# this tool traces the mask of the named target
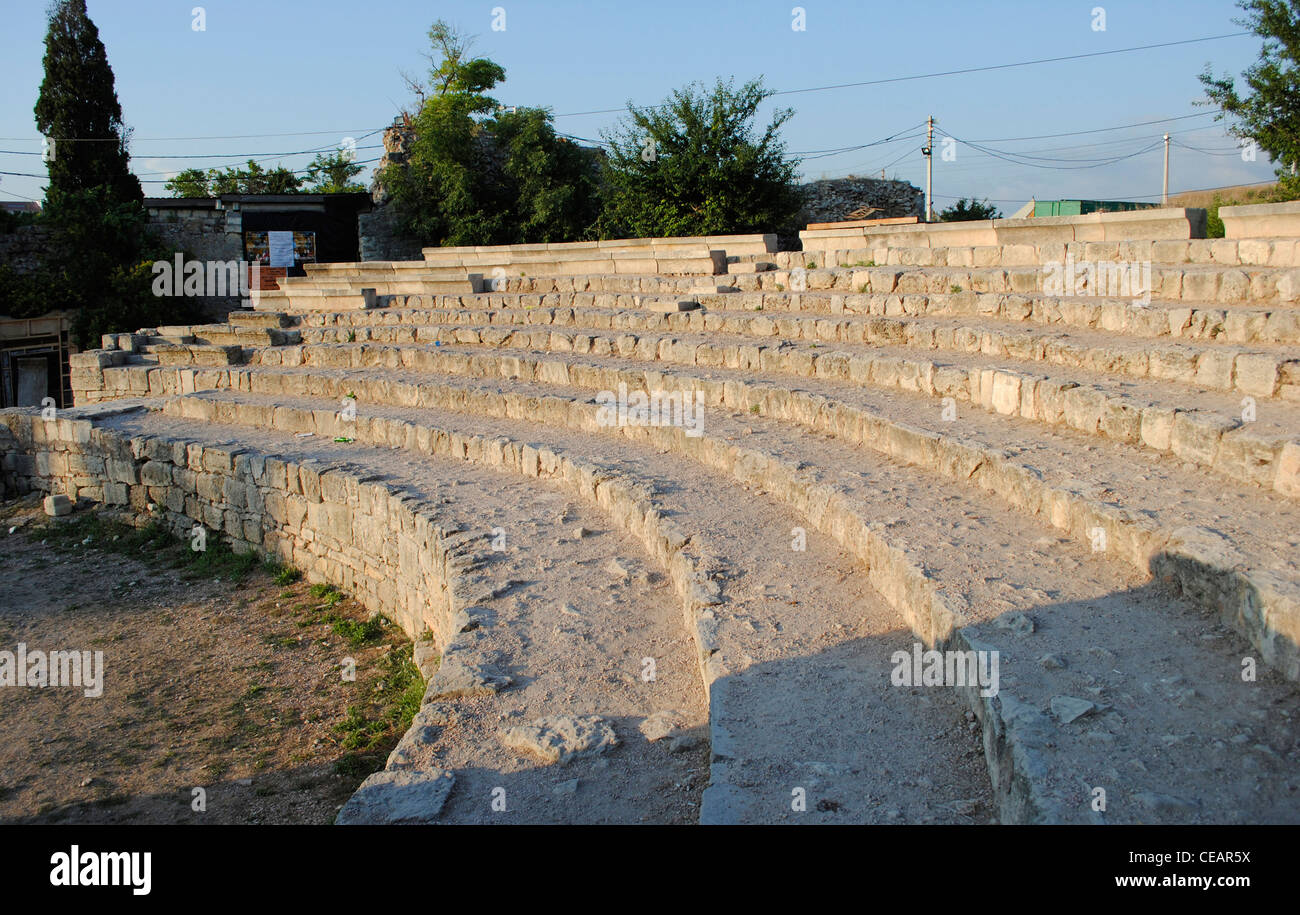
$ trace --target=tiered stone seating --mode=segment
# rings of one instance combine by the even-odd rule
[[[631,239],[585,242],[462,247],[433,247],[424,249],[424,261],[313,264],[305,266],[307,276],[283,279],[279,289],[260,292],[254,297],[257,310],[322,311],[391,305],[392,297],[469,293],[500,289],[512,278],[598,276],[699,278],[729,273],[729,259],[738,265],[734,272],[756,272],[756,259],[776,252],[776,237],[772,235],[662,239]],[[374,297],[367,306],[363,291],[369,289]],[[718,291],[716,283],[706,291]]]
[[[1290,294],[1297,237],[1198,239],[1196,216],[1155,210],[1124,220],[1043,221],[1044,239],[1017,227],[885,227],[884,243],[862,226],[849,247],[785,252],[722,248],[730,292],[690,290],[704,276],[605,272],[510,275],[491,291],[392,293],[381,308],[294,309],[235,315],[229,328],[163,328],[105,338],[105,349],[73,357],[78,410],[48,425],[31,411],[0,412],[5,482],[141,511],[151,501],[180,529],[199,520],[348,589],[416,634],[430,630],[444,658],[422,713],[383,773],[357,793],[343,820],[379,820],[394,784],[427,791],[428,820],[492,822],[483,797],[520,771],[497,722],[548,714],[605,717],[624,746],[556,770],[557,794],[522,785],[518,821],[571,821],[611,815],[583,793],[641,778],[615,819],[675,821],[645,772],[708,783],[689,815],[705,822],[1297,822],[1295,713],[1300,667],[1300,308]],[[998,653],[1000,688],[895,686],[896,656],[923,647]],[[1055,294],[1041,283],[1054,263],[1151,261],[1152,297]],[[698,393],[703,412],[666,425],[610,423],[610,393]],[[680,699],[680,754],[644,739],[637,723],[671,707]],[[615,701],[600,678],[635,678],[648,656],[669,672],[669,693],[640,686]],[[478,739],[445,743],[438,730],[450,715]],[[591,521],[570,537],[541,518],[579,516]],[[658,307],[687,293],[703,307],[684,313]],[[619,614],[597,610],[609,587],[618,587]],[[648,629],[601,636],[629,616]],[[691,733],[707,738],[708,758],[690,756]]]

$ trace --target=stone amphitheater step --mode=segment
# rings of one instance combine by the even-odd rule
[[[649,571],[625,597],[659,626],[677,612],[679,656],[698,666],[707,699],[711,773],[698,815],[703,822],[968,821],[995,811],[1002,822],[1300,822],[1300,749],[1293,717],[1300,686],[1300,314],[1296,240],[1193,241],[1195,212],[1147,210],[1146,214],[887,230],[910,241],[885,251],[867,230],[855,251],[822,232],[828,251],[718,250],[726,277],[665,276],[653,244],[577,245],[514,251],[489,292],[384,295],[375,311],[354,302],[282,317],[262,302],[266,337],[224,350],[187,328],[154,328],[192,341],[163,347],[138,334],[108,335],[105,350],[72,357],[76,401],[153,394],[147,424],[182,423],[249,441],[249,429],[304,433],[339,456],[383,454],[440,499],[461,494],[469,512],[527,532],[524,553],[470,562],[490,613],[475,627],[442,627],[454,675],[462,643],[520,675],[516,690],[445,704],[436,685],[384,777],[464,777],[443,811],[445,820],[490,822],[484,791],[508,783],[549,819],[596,820],[585,769],[562,812],[497,741],[501,725],[565,711],[564,636],[539,608],[567,589],[576,595],[558,628],[593,623],[581,660],[597,679],[632,672],[639,652],[618,613],[591,614],[607,555],[636,553],[667,576],[668,600]],[[891,666],[918,646],[996,653],[1002,674],[996,694],[891,686]],[[460,493],[448,460],[515,473],[513,484],[581,505],[594,535],[561,550],[535,501]],[[1154,298],[1045,295],[1042,284],[1056,258],[1150,266]],[[27,414],[29,454],[7,454],[0,469],[95,499],[93,467],[39,447],[72,431]],[[625,744],[590,781],[611,798],[629,763],[653,769],[656,749],[635,735],[655,690],[642,682],[611,718]],[[641,392],[699,394],[704,413],[623,425],[612,404]],[[1122,236],[1143,227],[1177,242],[1017,244],[1045,230]],[[634,790],[693,798],[700,775],[687,768],[676,792],[640,773]],[[536,276],[516,256],[563,268],[600,259],[599,274]],[[515,607],[488,585],[491,571],[531,586]],[[312,270],[308,285],[324,291],[367,265]],[[983,733],[984,769],[972,765],[971,729]],[[792,788],[807,787],[809,815],[791,811]],[[667,305],[692,296],[705,308],[681,315]],[[526,579],[539,550],[555,565]],[[606,267],[646,261],[653,276]],[[438,249],[446,259],[504,253]],[[417,613],[422,590],[405,587],[403,598]],[[618,801],[608,820],[626,820],[633,806]],[[659,822],[689,808],[656,806]]]
[[[243,453],[311,467],[323,479],[335,468],[398,491],[410,509],[428,512],[479,549],[467,587],[464,632],[459,632],[443,663],[462,670],[488,667],[512,678],[515,686],[497,695],[451,698],[432,695],[397,753],[402,767],[454,768],[458,782],[439,822],[692,822],[697,819],[700,794],[708,777],[705,747],[678,756],[639,737],[637,724],[663,709],[677,710],[683,734],[706,733],[706,709],[693,643],[683,627],[677,599],[663,577],[646,574],[652,564],[635,538],[614,528],[597,507],[554,485],[507,475],[476,463],[355,443],[334,443],[323,437],[298,437],[289,429],[258,428],[257,448],[242,448]],[[591,759],[551,770],[507,752],[497,732],[555,711],[558,706],[575,715],[598,714],[612,722],[623,746],[602,765]],[[97,424],[128,436],[211,444],[249,440],[248,428],[153,413],[135,413]],[[294,557],[317,580],[315,569],[346,563],[349,558],[332,549],[324,561],[312,556]],[[492,788],[505,785],[509,797],[506,816],[491,812]],[[642,681],[643,657],[656,658],[655,680]],[[506,550],[488,548],[494,529],[505,531]],[[620,578],[600,570],[616,560],[628,571]],[[577,777],[582,785],[576,795],[563,791],[565,781]],[[350,531],[335,531],[346,543]],[[591,535],[573,535],[581,527]]]
[[[1136,337],[1170,337],[1193,340],[1220,340],[1236,343],[1300,343],[1300,309],[1288,306],[1210,305],[1195,303],[1166,303],[1154,299],[1149,305],[1134,304],[1132,300],[1086,296],[1076,297],[966,292],[941,294],[846,294],[827,291],[799,292],[745,292],[740,295],[700,296],[701,305],[715,309],[828,314],[963,316],[995,317],[1025,323],[1099,329]]]
[[[173,400],[168,409],[223,433],[234,419],[262,429],[273,413],[277,430],[313,431],[318,438],[346,432],[356,446],[393,440],[389,432],[373,433],[375,417],[440,433],[509,441],[553,454],[600,455],[601,476],[635,480],[641,488],[664,494],[659,511],[676,522],[723,587],[699,620],[708,643],[714,763],[705,821],[776,822],[791,818],[791,790],[807,790],[809,819],[827,822],[965,822],[990,816],[990,791],[978,763],[979,747],[950,691],[890,689],[887,682],[892,652],[911,650],[912,639],[882,599],[852,580],[854,559],[814,531],[803,551],[789,549],[797,518],[782,504],[683,458],[573,431],[477,418],[462,413],[360,404],[355,423],[336,419],[337,402],[225,392]],[[612,555],[584,561],[557,557],[553,565],[582,569],[588,593],[568,600],[574,611],[543,612],[574,592],[571,580],[529,582],[532,602],[509,615],[499,601],[486,637],[518,640],[495,654],[507,656],[511,674],[526,684],[530,673],[547,681],[539,699],[554,710],[556,691],[572,697],[582,684],[561,686],[576,660],[548,650],[545,639],[556,622],[568,632],[550,642],[580,640],[612,657],[583,659],[593,679],[613,668],[625,677],[641,672],[645,641],[628,640],[625,623],[601,637],[598,607],[620,597],[603,593]],[[488,802],[502,766],[489,760],[480,791],[464,793],[464,807],[449,806],[452,819],[492,821]],[[401,764],[461,768],[485,765],[484,754],[459,759],[437,745],[399,748]],[[537,514],[526,502],[506,524],[507,543],[519,531],[520,553],[532,559],[556,531],[534,532],[524,520]],[[470,726],[464,730],[490,738],[504,716],[508,725],[528,720],[509,689],[481,711],[487,733]],[[674,707],[655,685],[653,697],[622,717],[645,715],[654,705]],[[554,782],[580,774],[578,796],[586,795],[586,773],[568,770]],[[374,462],[392,478],[407,481],[411,473],[389,470],[390,463]],[[538,575],[522,563],[511,575],[534,580]],[[553,801],[537,819],[558,819]],[[621,808],[610,819],[630,819]],[[609,714],[605,707],[577,711]],[[609,524],[592,525],[598,536]]]
[[[773,483],[776,464],[792,467],[809,491],[821,488],[913,560],[972,624],[966,631],[1000,652],[1005,665],[999,701],[1009,743],[1044,767],[1033,781],[1034,816],[1089,821],[1090,788],[1114,784],[1106,820],[1120,822],[1295,821],[1300,811],[1286,777],[1293,740],[1288,722],[1269,716],[1273,704],[1293,701],[1294,686],[1270,679],[1266,698],[1239,677],[1242,647],[1235,637],[1104,557],[1061,540],[1042,522],[1030,523],[985,495],[935,492],[898,465],[869,458],[845,443],[812,438],[766,419],[712,412],[699,448],[677,434],[678,449],[797,504],[799,499]],[[316,376],[322,395],[360,384],[358,413],[387,410],[393,417],[438,416],[440,426],[455,424],[442,410],[450,406],[472,429],[555,446],[559,416],[567,414],[570,429],[585,408],[587,433],[650,439],[651,448],[665,446],[663,430],[600,429],[580,389],[516,382],[479,384],[475,393],[447,390],[437,408],[413,408],[402,384],[420,384],[421,375],[335,371],[333,385]],[[757,678],[725,693],[715,716],[715,742],[723,731],[744,759],[747,746],[726,723],[729,710],[753,738],[771,744],[779,722],[800,717],[763,715],[751,705],[768,686]],[[772,790],[768,771],[762,779],[718,778],[728,811],[785,806],[789,792]],[[1203,779],[1189,779],[1168,750],[1175,745],[1204,752],[1222,769]],[[273,374],[259,371],[251,380],[275,390],[264,395],[232,395],[266,409],[296,409]],[[785,547],[785,520],[766,536],[747,524],[739,528],[764,547],[754,561],[760,569]],[[1083,724],[1072,724],[1066,696],[1082,697],[1090,714]],[[336,400],[325,400],[316,417],[326,435],[334,429]],[[1228,742],[1244,729],[1257,742],[1243,757]],[[605,457],[612,449],[606,442],[572,443],[567,447]],[[886,652],[874,674],[844,680],[884,685]],[[796,679],[818,695],[826,691],[825,679],[808,674]],[[837,786],[837,758],[812,768]],[[548,418],[546,426],[494,417],[506,414]],[[393,406],[371,405],[365,395],[388,392]],[[1215,708],[1218,728],[1205,727],[1206,708]],[[808,740],[823,755],[834,739]],[[837,693],[835,702],[857,708],[859,702]],[[1050,709],[1063,721],[1051,723],[1037,711]],[[728,541],[725,556],[735,556],[740,545]],[[750,799],[758,786],[766,787],[767,798]],[[737,512],[733,495],[720,510]],[[732,459],[708,455],[729,449]]]
[[[721,277],[591,274],[579,275],[533,276],[508,276],[496,279],[489,278],[490,287],[485,289],[485,294],[512,293],[538,294],[559,293],[636,294],[670,296],[686,293],[715,294],[737,291],[742,280],[752,280],[753,276],[728,277],[726,282],[717,282]],[[394,300],[393,307],[405,307],[408,303]]]
[[[1279,396],[1288,400],[1300,399],[1300,376],[1294,348],[1276,344],[1256,344],[1247,348],[1218,343],[1212,345],[1164,344],[1159,347],[1092,329],[1040,330],[997,318],[859,316],[841,314],[828,317],[776,312],[749,315],[721,312],[671,320],[640,312],[674,310],[640,298],[617,297],[620,312],[595,305],[590,293],[582,297],[593,304],[577,305],[578,294],[566,297],[556,294],[544,297],[505,296],[501,308],[388,309],[381,312],[322,314],[301,319],[309,342],[343,341],[336,328],[346,327],[355,339],[397,342],[400,328],[436,326],[500,326],[541,325],[584,329],[738,334],[759,339],[827,343],[868,343],[877,347],[904,346],[913,349],[982,354],[1025,362],[1081,368],[1126,376],[1179,382],[1213,390],[1236,391],[1253,396]],[[353,333],[358,327],[389,327],[385,333]],[[556,307],[565,297],[575,304]]]
[[[142,348],[142,352],[153,356],[159,366],[215,366],[244,364],[247,360],[242,346],[234,345],[198,345],[147,344]]]
[[[266,312],[259,312],[248,310],[235,310],[228,314],[227,319],[230,323],[243,327],[286,328],[293,326],[291,318],[286,313]]]
[[[1076,242],[1065,243],[942,247],[891,246],[879,244],[864,247],[830,248],[819,247],[770,255],[770,259],[781,269],[808,267],[811,262],[826,267],[850,267],[871,264],[881,266],[1017,267],[1062,264],[1069,258],[1078,263],[1130,264],[1147,262],[1172,266],[1192,264],[1225,267],[1262,267],[1291,268],[1300,266],[1300,249],[1295,238],[1234,238],[1155,241]]]
[[[446,326],[423,324],[304,329],[306,343],[369,342],[392,344],[475,345],[606,353],[619,352],[679,365],[765,371],[775,376],[815,377],[908,392],[932,398],[929,409],[942,414],[946,407],[955,419],[956,402],[973,403],[988,411],[1069,429],[1169,454],[1181,460],[1300,499],[1300,418],[1300,406],[1269,398],[1282,378],[1287,391],[1300,394],[1300,362],[1279,362],[1280,356],[1255,354],[1241,357],[1241,365],[1259,365],[1259,371],[1236,375],[1251,397],[1245,401],[1236,394],[1192,389],[1178,382],[1145,380],[1141,386],[1111,378],[1105,370],[1052,366],[1048,375],[1038,366],[980,354],[948,354],[933,360],[918,357],[906,347],[847,345],[824,351],[819,344],[758,343],[743,334],[699,333],[701,320],[677,321],[685,333],[556,331],[506,328],[481,324]]]
[[[361,289],[374,287],[366,283],[359,283],[355,289],[345,286],[338,288],[311,288],[264,290],[252,294],[253,308],[259,311],[327,311],[365,307],[365,300]],[[440,280],[421,283],[420,287],[430,294],[469,294],[482,290],[480,280],[469,275],[456,280]]]
[[[782,379],[726,370],[664,372],[653,362],[565,353],[536,356],[478,356],[420,347],[353,347],[306,347],[305,362],[322,366],[389,367],[408,365],[455,374],[576,380],[609,391],[620,380],[632,389],[671,387],[705,392],[710,400],[745,409],[755,407],[784,421],[839,435],[851,445],[864,445],[992,493],[1033,516],[1043,518],[1084,544],[1097,544],[1141,570],[1168,579],[1245,632],[1268,659],[1293,679],[1300,679],[1300,591],[1295,551],[1300,508],[1292,501],[1168,459],[1145,460],[1120,442],[1103,446],[1074,432],[1042,429],[993,414],[974,413],[946,423],[937,410],[919,409],[910,397],[894,392],[866,391],[817,378],[792,387]],[[218,373],[211,386],[224,384]]]
[[[1057,295],[1070,288],[1064,277],[1053,293],[1051,273],[1040,267],[937,267],[869,266],[850,268],[826,268],[819,263],[817,269],[775,270],[737,278],[736,283],[743,290],[779,291],[785,289],[832,290],[867,292],[936,294],[957,291]],[[1110,297],[1149,301],[1153,297],[1165,302],[1210,303],[1218,307],[1247,303],[1257,305],[1294,305],[1300,295],[1300,277],[1292,268],[1256,267],[1227,268],[1207,265],[1154,265],[1133,280],[1099,280],[1091,287]],[[1080,277],[1072,288],[1081,292],[1088,288]]]
[[[1300,343],[1300,308],[1273,306],[1216,306],[1187,303],[1134,304],[1132,300],[1085,296],[1073,297],[970,292],[930,294],[856,294],[823,290],[808,292],[773,291],[757,292],[727,286],[728,292],[715,295],[704,287],[691,292],[704,307],[717,310],[765,311],[774,316],[795,313],[830,315],[921,316],[995,318],[1018,323],[1101,330],[1142,338],[1172,337],[1177,339],[1239,343]],[[692,290],[692,286],[651,282],[645,290],[635,283],[605,282],[615,277],[564,278],[564,284],[547,279],[506,284],[508,291],[469,296],[395,296],[387,303],[390,309],[531,307],[545,305],[556,307],[636,308],[639,294],[663,297]]]
[[[544,253],[583,255],[592,252],[655,252],[655,256],[671,255],[684,251],[689,253],[699,250],[723,250],[729,255],[765,255],[777,251],[777,236],[773,234],[738,235],[623,239],[560,243],[540,243],[494,246],[430,247],[422,250],[426,260],[433,262],[440,259],[466,255],[536,255]]]

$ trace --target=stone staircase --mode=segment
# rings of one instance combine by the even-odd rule
[[[104,349],[72,357],[78,407],[49,425],[30,411],[0,412],[0,464],[11,487],[53,490],[138,513],[152,501],[179,530],[199,521],[348,590],[416,635],[430,632],[443,658],[415,723],[392,758],[345,807],[343,821],[394,821],[415,797],[419,820],[450,822],[981,822],[1244,823],[1300,821],[1296,716],[1300,652],[1300,309],[1291,293],[1297,235],[1196,239],[1197,217],[1184,211],[1143,211],[1144,218],[809,230],[803,252],[777,252],[764,240],[692,239],[523,250],[434,249],[431,269],[545,262],[486,290],[390,292],[375,309],[286,290],[284,310],[236,313],[229,324],[110,334]],[[975,652],[998,661],[998,684],[898,682],[903,660],[928,650]],[[520,733],[560,715],[559,732],[597,716],[604,739],[578,747],[573,761],[548,767],[520,750]],[[1150,265],[1148,290],[1043,289],[1056,264]],[[1231,214],[1224,221],[1244,233],[1285,229],[1287,213]],[[657,421],[627,413],[637,391],[676,404]],[[703,240],[714,273],[675,273],[663,263],[695,261]],[[368,281],[388,268],[357,265],[312,273],[348,275]],[[501,785],[511,800],[495,813],[489,795]],[[621,273],[616,264],[648,261],[654,271]]]

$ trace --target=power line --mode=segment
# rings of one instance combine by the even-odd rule
[[[353,130],[343,130],[339,131],[319,131],[269,134],[179,137],[146,137],[142,138],[132,137],[130,142],[151,142],[244,139],[252,139],[339,134],[344,135],[357,131]],[[53,138],[58,142],[120,142],[119,138]],[[19,137],[0,137],[0,141],[37,142],[43,138]],[[367,131],[366,137],[386,128],[378,128],[363,128],[362,131]]]
[[[1021,156],[1017,158],[1012,157],[1020,155],[1010,151],[997,150],[953,136],[945,131],[944,135],[959,143],[994,157],[1017,165],[1056,170],[1071,170],[1095,168],[1115,163],[1141,155],[1161,145],[1164,140],[1159,140],[1154,143],[1128,154],[1120,155],[1099,160],[1082,160],[1054,157]],[[1094,164],[1080,165],[1058,165],[1044,164],[1048,162],[1077,162],[1079,161],[1090,161]],[[1027,158],[1043,161],[1022,161]]]
[[[917,138],[921,133],[909,133],[902,136],[896,134],[891,137],[869,143],[824,152],[820,154],[791,153],[792,156],[800,157],[804,162],[833,156],[877,146],[887,145]],[[916,127],[908,129],[915,131]]]
[[[36,178],[49,178],[48,174],[23,173],[8,171],[0,171],[0,175],[5,175]],[[143,179],[139,179],[142,183],[166,184],[170,179],[147,180]],[[353,163],[357,165],[364,165],[379,161],[383,157],[375,157],[371,159]],[[292,174],[304,174],[308,172],[309,168],[301,168],[303,169],[290,170]],[[154,174],[163,174],[161,173],[151,173]]]
[[[263,152],[239,154],[196,154],[174,155],[159,155],[143,154],[132,157],[138,159],[220,159],[239,160],[251,158],[266,158],[309,154],[323,152],[344,147],[326,146],[307,150],[278,152]],[[44,155],[40,152],[34,152],[7,150],[0,150],[0,154],[38,156]],[[354,147],[358,149],[374,149],[383,148],[381,144]]]
[[[1216,111],[1206,111],[1193,114],[1159,119],[1112,127],[1100,128],[1089,130],[1021,137],[990,139],[975,141],[983,143],[1000,142],[1011,142],[1025,140],[1057,138],[1067,136],[1074,136],[1132,128],[1214,115],[1220,113]]]
[[[974,67],[930,73],[777,91],[773,92],[773,96],[777,96],[852,88],[1007,69],[1142,51],[1245,36],[1254,34],[1243,30],[1240,32],[1109,50],[1031,60],[1005,64]],[[552,117],[570,117],[623,112],[625,108],[614,108],[557,114]],[[645,110],[666,107],[664,104],[646,106]]]

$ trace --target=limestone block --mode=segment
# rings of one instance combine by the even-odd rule
[[[1273,488],[1278,492],[1291,497],[1300,497],[1300,442],[1293,441],[1285,443],[1278,456]]]
[[[1276,472],[1276,459],[1279,446],[1276,441],[1265,436],[1256,434],[1247,427],[1231,430],[1221,437],[1213,468],[1236,480],[1241,480],[1268,487],[1273,485]]]
[[[1210,389],[1227,391],[1233,389],[1233,372],[1235,357],[1232,353],[1209,349],[1200,353],[1196,358],[1194,379],[1196,384]]]
[[[1236,427],[1238,423],[1220,415],[1201,411],[1178,412],[1174,420],[1170,449],[1178,457],[1206,467],[1213,466],[1220,439],[1224,433]]]
[[[1276,356],[1264,354],[1241,354],[1236,358],[1235,367],[1237,388],[1247,394],[1266,397],[1271,396],[1275,393],[1278,382],[1278,368],[1281,360]]]
[[[1021,376],[1015,373],[996,371],[993,377],[990,401],[993,410],[1002,415],[1017,415],[1020,409]]]

